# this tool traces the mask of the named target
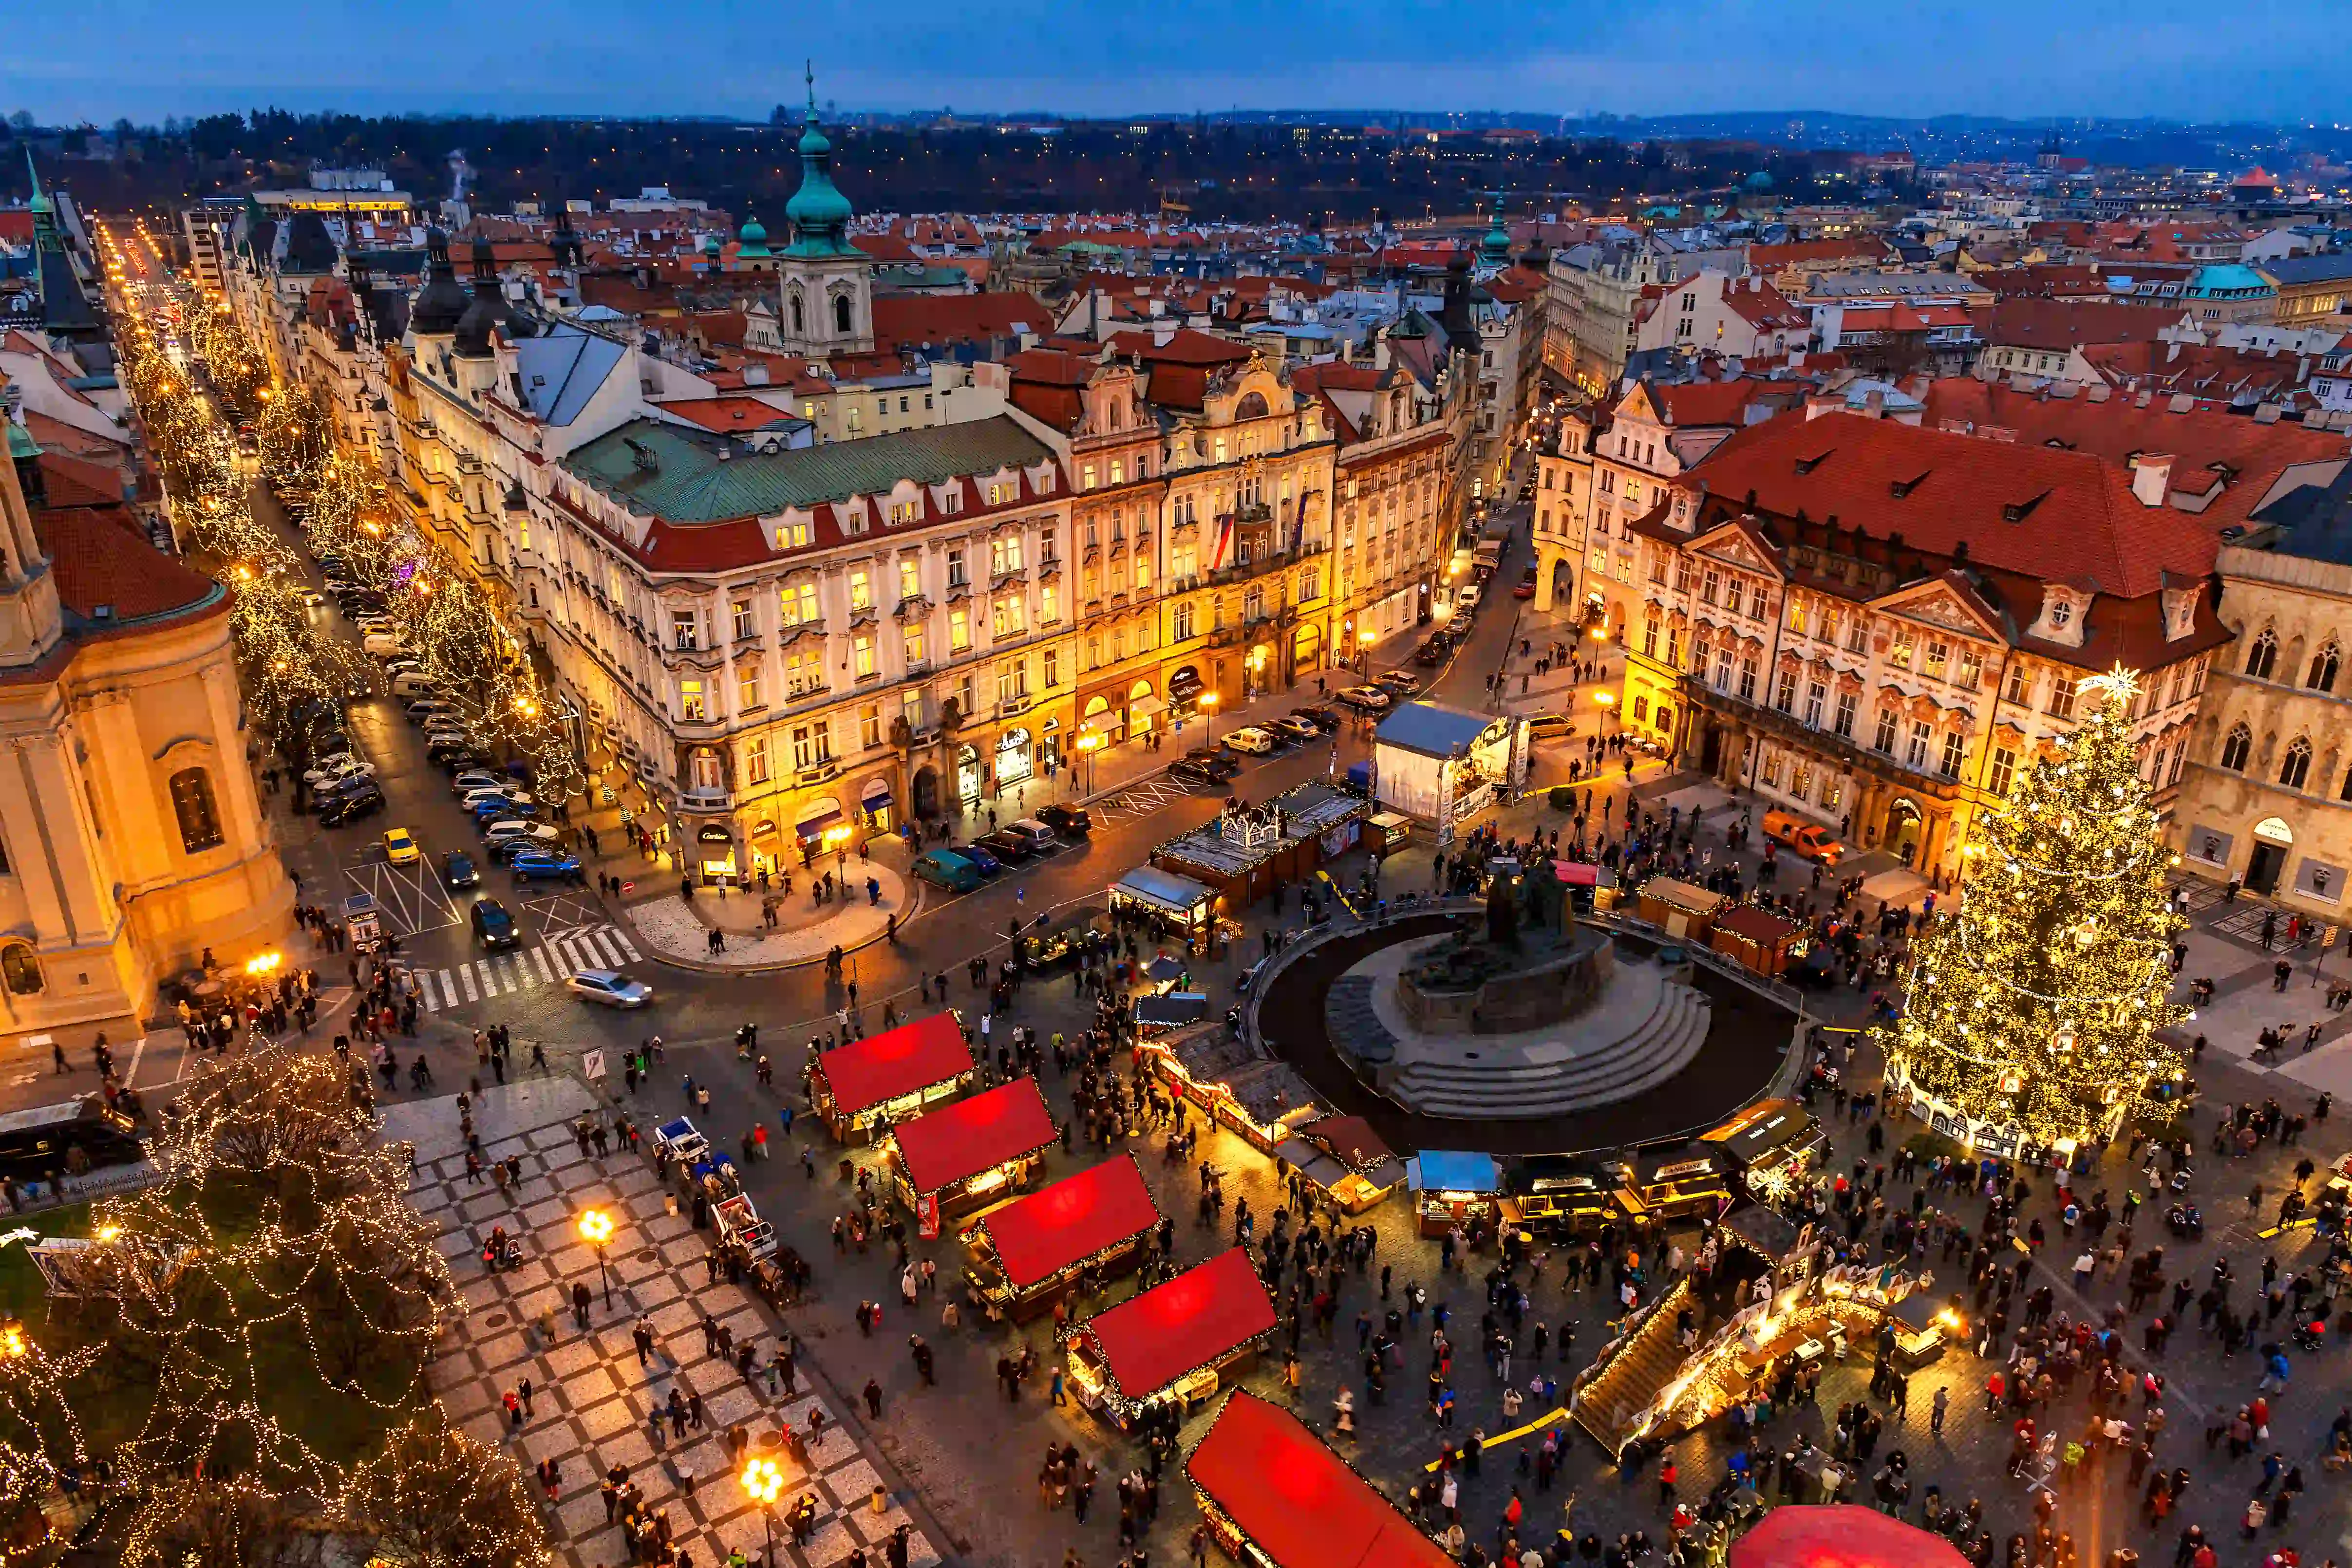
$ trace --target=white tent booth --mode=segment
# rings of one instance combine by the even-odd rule
[[[1433,824],[1438,843],[1452,842],[1456,824],[1467,821],[1496,802],[1498,789],[1517,789],[1524,784],[1529,765],[1528,727],[1523,716],[1482,715],[1433,703],[1406,702],[1380,724],[1374,735],[1374,793],[1381,806]]]

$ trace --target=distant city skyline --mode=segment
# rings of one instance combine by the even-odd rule
[[[1496,3],[1198,0],[1182,6],[1041,5],[1012,0],[906,0],[895,6],[811,0],[789,8],[730,0],[683,13],[609,0],[529,0],[493,11],[442,0],[352,0],[289,10],[240,0],[192,8],[143,0],[89,0],[52,13],[13,61],[0,112],[25,109],[45,123],[136,121],[274,106],[299,111],[764,116],[772,105],[803,100],[803,56],[815,56],[818,98],[849,110],[1052,112],[1077,116],[1394,105],[1400,112],[1487,111],[1565,115],[1822,110],[1914,118],[1961,112],[2033,120],[2090,116],[2286,124],[2338,117],[2352,39],[2333,0],[2255,0],[2219,19],[2210,4],[2146,0],[2060,7],[2021,0],[1920,0],[1898,11],[1856,0],[1694,0],[1605,22],[1588,9],[1514,0]]]

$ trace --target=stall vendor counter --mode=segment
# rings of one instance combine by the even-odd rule
[[[1153,1406],[1177,1401],[1189,1413],[1215,1394],[1223,1373],[1247,1364],[1276,1327],[1276,1312],[1245,1251],[1234,1248],[1087,1321],[1067,1337],[1066,1361],[1070,1383],[1081,1405],[1127,1431]]]
[[[946,1104],[893,1128],[890,1133],[894,1191],[917,1218],[919,1234],[936,1239],[943,1223],[1027,1188],[1058,1134],[1036,1080],[1027,1075],[971,1098]]]
[[[872,1142],[887,1126],[961,1095],[971,1082],[975,1066],[956,1009],[949,1009],[824,1052],[810,1073],[811,1106],[841,1143]]]
[[[1420,1234],[1441,1237],[1456,1224],[1467,1228],[1477,1221],[1496,1219],[1501,1186],[1497,1164],[1491,1155],[1472,1152],[1424,1151],[1405,1162],[1408,1186],[1415,1195]]]
[[[1100,1278],[1128,1271],[1139,1263],[1160,1217],[1132,1156],[1121,1155],[984,1213],[961,1234],[967,1250],[966,1278],[987,1309],[1023,1322],[1048,1312],[1089,1268]]]

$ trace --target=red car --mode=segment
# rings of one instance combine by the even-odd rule
[[[1513,595],[1516,599],[1526,600],[1532,599],[1536,594],[1538,587],[1538,572],[1536,568],[1531,567],[1525,570],[1521,579],[1513,591]]]

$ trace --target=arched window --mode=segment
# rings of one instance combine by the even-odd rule
[[[2243,771],[2251,746],[2251,732],[2245,725],[2240,723],[2227,737],[2220,753],[2219,764],[2222,768],[2232,771]]]
[[[2312,747],[2307,738],[2298,737],[2290,746],[2284,756],[2278,781],[2286,787],[2299,789],[2305,784],[2312,760]]]
[[[789,303],[792,329],[796,336],[805,333],[804,313],[802,297],[796,292],[790,297]]]
[[[2340,669],[2341,659],[2338,645],[2331,639],[2314,657],[2308,674],[2306,684],[2309,688],[2322,692],[2332,692]]]
[[[2276,633],[2266,628],[2248,647],[2243,672],[2252,677],[2266,679],[2271,676],[2276,660],[2278,646]]]
[[[173,774],[169,780],[169,788],[185,852],[194,854],[220,846],[224,840],[212,788],[205,769],[191,768]]]
[[[44,980],[37,958],[29,946],[16,945],[0,951],[0,977],[9,992],[16,995],[35,995],[44,990]]]
[[[852,332],[852,302],[846,294],[835,297],[834,303],[834,324],[836,334],[846,336]]]
[[[1265,417],[1269,412],[1268,403],[1260,392],[1253,392],[1244,395],[1236,404],[1234,417],[1237,419],[1255,419]]]

